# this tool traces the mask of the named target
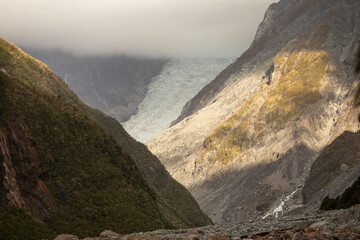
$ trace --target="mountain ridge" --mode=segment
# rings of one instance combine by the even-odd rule
[[[271,64],[267,63],[268,59],[274,57],[277,52],[290,40],[296,37],[301,30],[297,31],[293,31],[290,29],[285,29],[285,32],[281,32],[277,27],[280,23],[285,24],[290,24],[290,22],[285,20],[285,18],[289,18],[291,14],[286,12],[287,11],[292,12],[298,15],[316,1],[312,0],[302,1],[304,3],[299,7],[297,6],[291,9],[292,4],[300,1],[294,0],[286,2],[281,1],[271,4],[264,14],[264,19],[258,28],[251,46],[231,65],[227,68],[205,87],[192,99],[185,105],[180,115],[172,124],[172,126],[204,107],[226,86],[226,82],[230,79],[232,75],[246,75],[253,68],[259,67],[261,62],[270,67]],[[309,20],[300,24],[296,20],[293,24],[295,28],[304,29],[309,28],[309,24],[311,25],[313,21]],[[312,18],[319,18],[324,10],[324,8],[320,10],[318,9],[307,14],[307,17]],[[262,57],[266,60],[262,61],[256,58],[256,53],[262,50],[266,51]],[[256,66],[252,67],[250,66],[256,63]],[[283,18],[284,19],[276,19],[278,17]],[[284,11],[286,14],[281,15]]]
[[[123,55],[104,56],[100,55],[88,56],[77,56],[61,51],[24,48],[26,52],[45,63],[59,76],[63,79],[72,90],[88,105],[100,110],[106,114],[115,118],[120,122],[127,121],[137,110],[138,105],[140,104],[146,95],[148,86],[152,78],[160,74],[164,66],[169,60],[165,59],[156,59],[132,57]]]

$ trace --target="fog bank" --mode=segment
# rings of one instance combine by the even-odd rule
[[[35,48],[55,48],[79,54],[108,54],[119,53],[133,55],[177,57],[217,57],[238,56],[250,45],[258,26],[262,20],[266,9],[275,0],[100,0],[1,0],[0,5],[2,12],[0,19],[0,36],[19,45]]]

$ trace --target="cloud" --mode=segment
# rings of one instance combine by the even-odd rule
[[[121,53],[133,55],[186,57],[231,56],[239,56],[250,44],[258,26],[262,20],[266,9],[275,0],[50,0],[1,0],[0,5],[2,12],[0,19],[0,36],[23,46],[41,48],[57,48],[80,54],[102,54]]]

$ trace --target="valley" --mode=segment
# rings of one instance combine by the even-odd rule
[[[252,221],[241,220],[233,223],[219,224],[192,229],[165,230],[161,230],[123,235],[110,231],[104,231],[97,237],[92,237],[86,239],[90,240],[129,240],[133,239],[146,240],[173,239],[179,240],[192,239],[210,240],[219,239],[225,240],[244,239],[254,239],[258,240],[267,239],[327,239],[354,240],[360,238],[359,224],[360,206],[349,209],[337,211],[325,212],[318,211],[318,212],[306,215],[299,215],[265,219]],[[71,236],[67,235],[68,239],[78,240],[77,236]],[[60,235],[58,239],[63,239],[66,235]]]
[[[100,34],[77,46],[79,51],[69,51],[36,46],[20,48],[9,40],[0,39],[0,239],[46,239],[65,240],[92,239],[151,240],[172,239],[213,240],[266,239],[360,239],[360,199],[359,187],[360,179],[360,41],[360,2],[356,0],[329,1],[325,0],[279,0],[268,7],[249,47],[237,57],[230,57],[223,35],[224,51],[213,55],[199,52],[216,38],[217,30],[227,28],[204,20],[199,16],[170,24],[157,15],[164,11],[162,3],[151,5],[151,18],[141,18],[127,23],[126,28],[113,31],[122,41]],[[134,33],[139,29],[144,33],[167,31],[193,20],[196,28],[188,32],[192,40],[200,41],[201,30],[216,34],[197,45],[200,51],[192,57],[185,54],[190,48],[174,44],[172,50],[183,50],[184,55],[163,54],[171,37],[164,39],[160,33],[156,41],[146,41]],[[121,45],[150,48],[153,52],[123,51],[108,50]],[[226,14],[220,15],[230,27],[248,24],[233,21],[233,9],[228,8]],[[182,9],[180,5],[164,19],[176,19],[183,10],[190,15],[197,5],[191,3],[191,11]],[[123,1],[103,18],[113,19]],[[109,8],[109,3],[92,8],[97,13]],[[132,23],[135,27],[128,37],[123,33]],[[153,28],[141,28],[157,17]],[[233,2],[217,8],[232,6]],[[94,28],[94,32],[106,30]],[[94,46],[91,52],[86,46]],[[130,16],[119,14],[125,19]]]

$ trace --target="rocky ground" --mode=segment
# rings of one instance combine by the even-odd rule
[[[221,240],[260,239],[291,239],[295,240],[306,239],[360,239],[360,204],[349,209],[334,211],[318,211],[312,214],[292,216],[285,216],[276,219],[272,218],[246,221],[241,221],[229,224],[220,224],[191,229],[165,230],[158,230],[151,232],[141,233],[137,233],[126,235],[121,235],[109,230],[102,232],[99,237],[89,238],[84,238],[87,240],[113,240],[117,239],[122,240],[169,240],[173,239],[190,240]],[[63,234],[55,238],[55,240],[79,240],[76,236]]]

